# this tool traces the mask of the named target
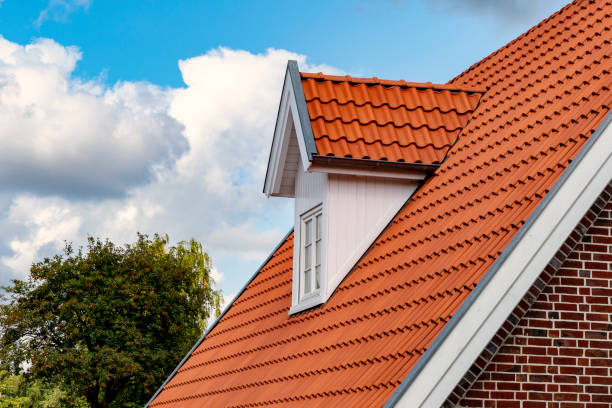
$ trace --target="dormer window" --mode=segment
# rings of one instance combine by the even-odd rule
[[[416,84],[403,81],[386,81],[375,78],[356,78],[299,73],[296,61],[290,61],[287,67],[264,186],[264,193],[269,196],[288,197],[294,199],[294,234],[292,286],[290,314],[302,312],[319,306],[331,297],[359,260],[424,180],[438,168],[479,102],[481,92],[459,89],[452,85]]]
[[[319,205],[301,216],[301,235],[300,243],[301,247],[300,256],[300,272],[301,300],[318,295],[321,289],[322,273],[323,232],[323,222],[322,205]]]

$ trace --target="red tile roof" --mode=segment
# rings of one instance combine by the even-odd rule
[[[476,107],[483,91],[482,89],[425,83],[410,83],[403,81],[380,80],[376,78],[360,78],[333,76],[318,74],[301,73],[302,83],[318,155],[344,157],[432,164],[441,163],[450,147],[454,143]]]
[[[288,313],[291,302],[292,236],[281,246],[151,405],[156,407],[363,406],[382,406],[512,239],[610,109],[612,77],[611,1],[574,2],[454,79],[450,84],[468,87],[487,87],[487,92],[443,164],[407,204],[324,305],[290,317]]]

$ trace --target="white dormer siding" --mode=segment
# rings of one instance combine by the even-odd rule
[[[329,297],[348,273],[410,197],[419,185],[419,181],[379,177],[329,174],[328,189],[328,255],[327,259],[329,290],[325,297]]]
[[[419,180],[373,176],[365,176],[303,171],[303,164],[299,161],[295,178],[294,245],[293,268],[293,291],[291,313],[295,313],[318,305],[326,301],[380,233],[409,198],[419,185]],[[321,277],[319,292],[303,295],[303,245],[302,216],[318,206],[322,208],[323,222]]]

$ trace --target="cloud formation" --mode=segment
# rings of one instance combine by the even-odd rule
[[[538,14],[549,7],[548,0],[503,0],[499,1],[483,0],[429,0],[425,3],[437,12],[452,14],[460,13],[472,16],[480,16],[493,17],[506,24],[527,17]]]
[[[46,20],[51,20],[59,22],[66,22],[70,14],[80,10],[87,10],[90,6],[93,0],[49,0],[47,7],[42,10],[34,22],[34,27],[40,28]]]
[[[0,37],[0,137],[2,141],[0,152],[0,184],[17,192],[96,198],[123,194],[128,187],[149,182],[156,168],[170,165],[187,150],[188,144],[182,133],[182,126],[167,114],[174,92],[146,83],[117,83],[111,89],[94,81],[83,81],[70,77],[81,55],[75,47],[64,47],[51,40],[42,39],[25,46],[18,45]]]
[[[122,82],[109,87],[93,82],[85,82],[70,76],[81,56],[77,49],[60,45],[50,40],[39,40],[24,46],[0,40],[0,168],[0,284],[6,283],[9,277],[24,277],[31,262],[58,252],[67,240],[82,245],[87,234],[109,238],[118,243],[135,241],[137,231],[145,233],[168,233],[173,240],[195,238],[204,243],[216,267],[214,276],[231,294],[254,272],[253,267],[243,270],[231,269],[235,265],[258,265],[285,234],[292,220],[289,200],[266,199],[261,191],[287,59],[297,59],[302,70],[341,73],[332,67],[308,65],[304,56],[282,50],[270,49],[261,54],[221,48],[178,62],[185,86],[177,89],[166,89],[144,82]]]

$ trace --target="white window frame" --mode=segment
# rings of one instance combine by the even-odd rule
[[[299,243],[300,247],[299,274],[299,294],[298,298],[300,303],[316,299],[321,297],[324,277],[323,259],[325,232],[325,223],[323,211],[323,206],[320,204],[300,215],[300,236]],[[311,223],[310,232],[307,223]],[[307,273],[311,274],[308,280]]]

